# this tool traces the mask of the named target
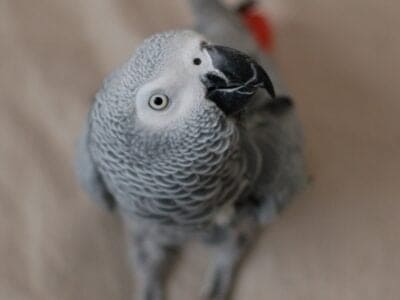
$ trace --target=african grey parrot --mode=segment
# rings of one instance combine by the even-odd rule
[[[254,238],[262,224],[269,223],[306,181],[302,148],[302,135],[291,100],[281,85],[268,58],[259,49],[234,12],[227,9],[216,0],[191,0],[191,4],[196,18],[196,31],[182,30],[158,33],[145,40],[128,61],[106,78],[93,103],[77,150],[77,172],[82,185],[94,200],[119,213],[125,226],[140,285],[141,299],[153,300],[164,298],[164,281],[170,260],[187,240],[196,238],[215,246],[217,251],[204,292],[206,299],[226,299],[229,295],[236,267],[245,250]]]

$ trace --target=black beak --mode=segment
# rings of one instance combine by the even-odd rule
[[[275,98],[275,94],[273,84],[264,69],[251,58],[237,50],[228,47],[209,45],[204,45],[204,49],[209,53],[213,65],[217,71],[208,73],[201,79],[207,90],[206,97],[216,103],[219,108],[227,114],[233,114],[242,110],[256,92],[258,88],[263,88],[269,93],[272,98]]]

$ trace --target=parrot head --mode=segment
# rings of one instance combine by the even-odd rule
[[[129,103],[138,121],[145,126],[156,127],[167,127],[173,123],[193,114],[204,106],[215,106],[228,117],[244,109],[259,87],[265,89],[273,99],[275,95],[273,86],[270,79],[264,69],[248,56],[234,49],[209,43],[202,35],[192,31],[185,30],[159,33],[147,39],[137,50],[128,62],[110,76],[105,82],[105,92],[113,92],[112,98],[114,102]]]

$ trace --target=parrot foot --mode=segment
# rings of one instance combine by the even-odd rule
[[[226,300],[230,298],[233,277],[232,270],[223,270],[221,267],[221,270],[213,270],[208,279],[201,293],[201,298],[205,300]]]
[[[165,300],[164,290],[165,289],[160,286],[156,286],[158,285],[154,283],[152,283],[152,285],[142,290],[139,294],[139,296],[134,298],[134,299],[149,300]]]
[[[180,251],[180,247],[178,243],[170,243],[160,242],[160,238],[157,239],[150,235],[149,232],[138,226],[136,231],[128,227],[128,240],[130,248],[129,253],[135,268],[138,281],[136,297],[133,299],[148,300],[163,300],[166,298],[165,293],[165,287],[166,281],[172,266]]]
[[[206,278],[204,287],[203,287],[201,295],[203,300],[226,300],[231,299],[231,295],[238,270],[246,254],[257,237],[259,230],[258,223],[255,216],[246,214],[246,216],[235,224],[232,224],[220,230],[226,231],[222,235],[222,239],[213,245],[216,246],[216,254],[215,259]]]

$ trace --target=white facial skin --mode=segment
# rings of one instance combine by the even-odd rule
[[[154,79],[148,82],[139,89],[136,95],[136,116],[139,123],[138,125],[151,130],[173,126],[178,121],[189,116],[203,105],[213,105],[210,101],[205,98],[205,87],[201,81],[201,76],[211,71],[216,71],[212,65],[211,59],[206,50],[201,49],[201,44],[206,40],[201,35],[191,32],[182,37],[170,44],[179,45],[165,50],[168,51],[167,57],[160,73],[156,75]]]

